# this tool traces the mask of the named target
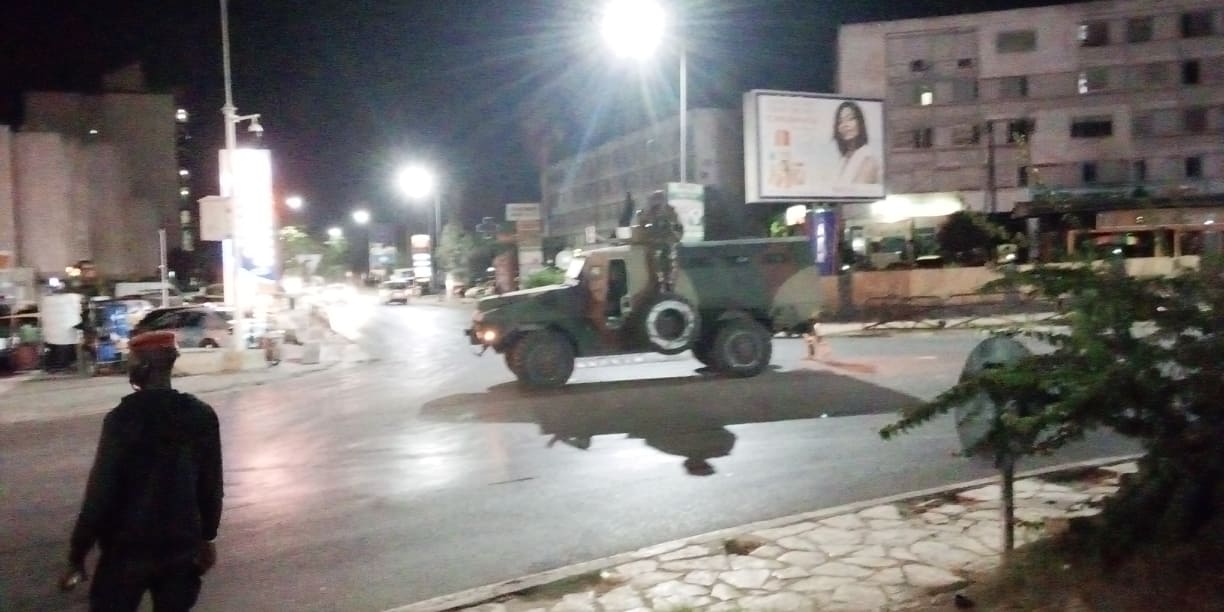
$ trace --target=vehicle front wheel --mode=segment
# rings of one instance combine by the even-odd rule
[[[211,339],[205,339],[199,344],[200,348],[220,348],[217,342]]]
[[[522,384],[532,388],[557,388],[563,386],[572,375],[575,357],[574,348],[569,339],[561,333],[551,330],[532,331],[517,341],[507,354],[507,363]]]
[[[772,354],[771,336],[765,328],[754,320],[738,319],[724,323],[715,335],[711,357],[714,369],[724,374],[736,377],[750,377],[758,375],[769,365]]]

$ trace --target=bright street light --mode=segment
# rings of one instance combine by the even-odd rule
[[[286,198],[285,203],[290,210],[298,210],[303,207],[305,202],[302,196],[294,195]]]
[[[605,7],[601,25],[602,34],[609,45],[618,56],[639,59],[650,57],[661,44],[665,27],[666,18],[662,7],[653,0],[610,0]]]
[[[651,56],[662,43],[667,24],[666,14],[656,0],[609,0],[605,6],[601,28],[605,41],[617,56],[641,60]],[[677,36],[679,43],[680,66],[679,75],[679,182],[687,183],[687,52],[682,37]]]
[[[352,218],[355,223],[359,225],[363,225],[367,224],[370,220],[370,213],[366,210],[360,209],[352,212]]]
[[[333,240],[339,239],[343,237],[343,232],[341,228],[337,227],[331,227],[326,231],[329,238]]]
[[[402,193],[411,199],[422,199],[434,194],[436,186],[436,180],[433,173],[423,166],[413,165],[401,169],[397,176],[397,184]]]

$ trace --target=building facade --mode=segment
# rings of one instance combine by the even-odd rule
[[[1217,0],[1111,0],[1059,6],[841,26],[838,44],[838,92],[849,95],[882,98],[886,101],[888,201],[845,207],[845,223],[887,233],[902,225],[930,236],[937,221],[952,208],[1025,214],[1042,202],[1057,200],[1090,210],[1104,201],[1124,208],[1129,200],[1176,202],[1190,197],[1206,205],[1224,197],[1224,6]]]
[[[547,236],[564,239],[571,247],[586,245],[589,227],[602,239],[607,239],[621,223],[627,197],[633,200],[635,208],[643,207],[650,193],[679,179],[679,120],[673,117],[550,165],[543,184]],[[743,133],[742,116],[738,110],[693,109],[688,111],[687,146],[689,182],[706,185],[706,238],[726,237],[740,227],[744,208]]]
[[[168,249],[180,245],[180,192],[176,140],[175,103],[172,95],[144,92],[140,75],[122,71],[106,79],[106,93],[88,94],[37,91],[24,96],[24,121],[19,132],[0,128],[0,253],[11,252],[7,265],[32,268],[42,277],[60,276],[79,260],[91,260],[104,277],[156,276],[160,265],[158,229],[167,229]]]

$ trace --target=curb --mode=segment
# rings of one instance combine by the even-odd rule
[[[801,521],[818,520],[886,504],[934,496],[998,483],[998,477],[989,477],[851,503],[829,508],[755,522],[682,538],[636,550],[508,580],[385,610],[381,612],[443,612],[478,605],[503,596],[584,574],[605,569],[643,558],[642,550],[681,545],[689,542],[721,539],[742,533],[780,527]],[[1066,471],[1132,461],[1141,458],[1143,454],[1130,454],[1061,464],[1017,473],[1015,479],[1036,477]]]

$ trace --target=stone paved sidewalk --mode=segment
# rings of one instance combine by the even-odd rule
[[[999,485],[991,485],[936,497],[897,502],[821,518],[795,518],[795,522],[765,529],[673,543],[634,552],[630,561],[466,609],[478,612],[625,612],[693,610],[726,611],[856,611],[902,610],[931,603],[931,597],[966,587],[976,577],[999,567],[1002,544]],[[1032,477],[1016,481],[1017,519],[1035,527],[1017,529],[1017,544],[1029,543],[1066,524],[1067,518],[1097,514],[1102,501],[1117,490],[1120,474],[1136,471],[1133,462],[1098,468],[1063,484]]]

